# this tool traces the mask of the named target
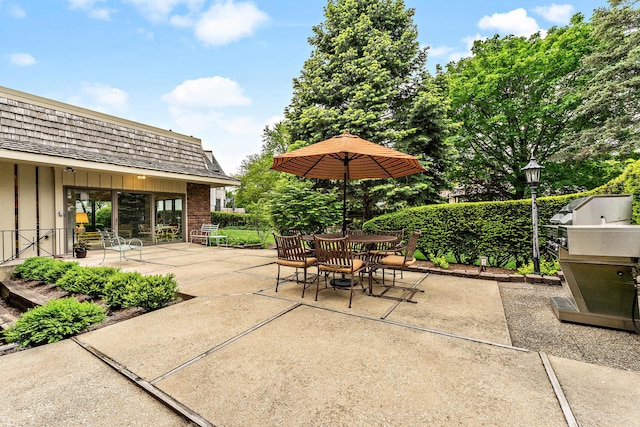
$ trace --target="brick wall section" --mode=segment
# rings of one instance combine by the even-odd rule
[[[187,224],[189,232],[192,230],[199,230],[202,224],[211,222],[210,201],[210,188],[208,185],[202,184],[187,183],[187,204],[188,208],[187,219]]]

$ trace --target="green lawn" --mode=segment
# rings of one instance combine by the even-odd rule
[[[264,243],[268,245],[271,244],[275,244],[275,242],[272,233],[264,233],[262,234],[265,238],[264,242],[255,230],[239,229],[231,228],[219,229],[219,234],[228,236],[229,240],[229,244],[253,244]]]

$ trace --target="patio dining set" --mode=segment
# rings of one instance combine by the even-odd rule
[[[411,233],[406,243],[403,244],[404,230],[376,230],[371,235],[361,230],[347,230],[346,235],[338,234],[324,234],[304,235],[294,230],[287,230],[274,235],[278,256],[276,261],[278,268],[275,292],[283,281],[295,281],[302,284],[302,298],[304,298],[305,290],[316,283],[316,302],[320,289],[320,281],[324,278],[324,289],[349,289],[349,308],[351,308],[354,287],[358,282],[364,293],[368,291],[369,296],[385,298],[416,303],[411,299],[415,293],[423,291],[414,287],[405,287],[396,285],[396,272],[400,273],[416,262],[414,255],[421,232],[415,231]],[[373,290],[373,282],[378,281],[377,274],[380,270],[383,290],[376,294]],[[281,277],[281,267],[295,268],[295,274],[285,277]],[[391,284],[385,282],[385,270],[393,270],[393,277]],[[404,291],[402,296],[393,296],[387,293],[395,288]],[[312,267],[316,267],[316,274],[311,276],[306,271]],[[299,278],[302,269],[302,279]]]

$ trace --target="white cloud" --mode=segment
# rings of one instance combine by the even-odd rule
[[[9,8],[9,12],[12,17],[15,18],[20,19],[25,17],[26,15],[26,11],[20,7],[16,5],[11,5]]]
[[[155,34],[151,31],[144,28],[138,28],[137,30],[136,28],[136,33],[140,34],[140,35],[149,40],[153,40],[155,36]]]
[[[104,2],[107,0],[68,0],[69,6],[72,9],[76,9],[84,11],[92,18],[100,20],[108,21],[110,20],[113,9],[104,8],[96,7],[96,4]]]
[[[31,55],[26,53],[15,53],[10,55],[10,62],[12,65],[23,66],[29,66],[35,64],[36,62],[35,58]]]
[[[173,26],[183,28],[188,28],[192,26],[193,24],[193,19],[191,16],[187,15],[174,15],[169,19],[169,23]]]
[[[196,24],[195,29],[195,34],[204,44],[216,46],[227,44],[253,34],[253,31],[260,25],[268,21],[268,15],[259,9],[252,3],[235,3],[231,0],[227,0],[223,2],[215,2]]]
[[[251,104],[251,100],[243,95],[242,89],[238,83],[227,78],[216,76],[214,77],[202,78],[194,80],[187,80],[175,88],[169,93],[162,96],[161,98],[172,106],[177,106],[201,108],[211,108],[231,106],[245,106]]]
[[[529,36],[540,30],[536,20],[528,16],[526,10],[522,8],[518,8],[506,13],[496,13],[490,16],[485,16],[478,21],[478,28],[485,30],[496,30],[502,36],[506,36],[512,34],[516,36]]]
[[[189,12],[196,12],[200,11],[204,3],[204,0],[127,0],[127,2],[135,6],[146,19],[155,22],[165,22],[174,9],[184,6],[188,9]]]
[[[129,96],[125,91],[100,83],[84,83],[81,87],[79,95],[70,97],[70,103],[83,106],[90,109],[110,114],[123,112],[128,110],[128,102]]]
[[[541,16],[548,21],[552,22],[557,24],[564,25],[568,24],[573,13],[574,7],[569,4],[564,4],[560,5],[556,4],[553,4],[549,6],[543,6],[534,8],[533,11]]]

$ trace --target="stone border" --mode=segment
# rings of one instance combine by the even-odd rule
[[[533,274],[528,274],[524,276],[520,274],[506,274],[482,272],[478,269],[470,270],[452,270],[430,267],[409,267],[408,270],[411,271],[459,277],[488,280],[494,280],[500,282],[506,282],[525,283],[538,284],[555,285],[560,286],[562,283],[562,278],[560,274],[555,276],[545,276]]]

